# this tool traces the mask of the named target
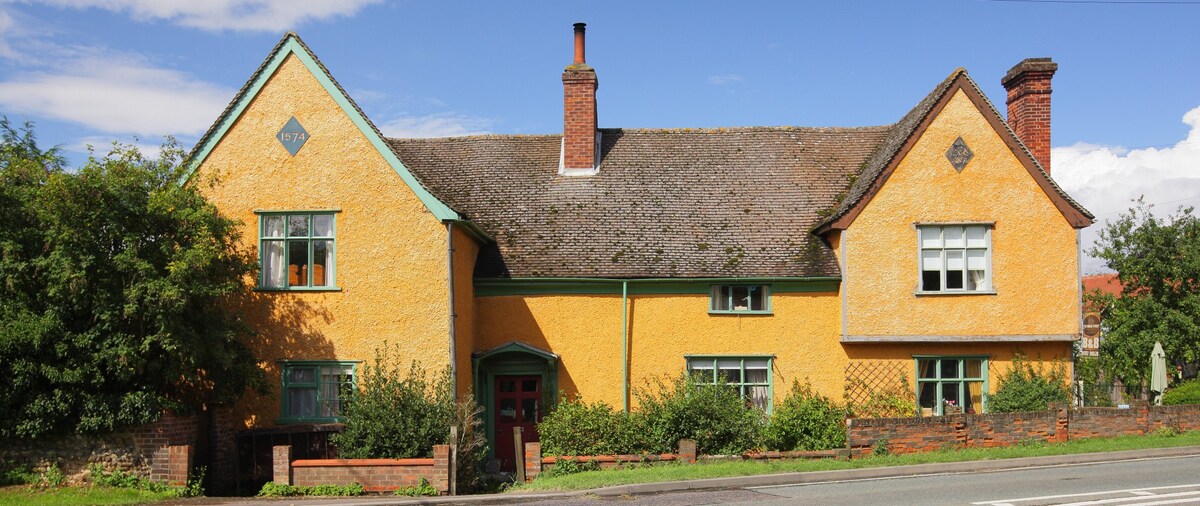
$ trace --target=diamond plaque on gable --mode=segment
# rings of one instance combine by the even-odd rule
[[[293,115],[289,120],[277,134],[277,138],[289,153],[294,157],[309,138],[309,134]]]
[[[946,157],[958,172],[961,172],[973,157],[973,153],[960,135],[946,152]]]

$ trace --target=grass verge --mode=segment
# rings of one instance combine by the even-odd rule
[[[585,489],[630,484],[797,472],[837,470],[979,460],[989,460],[1030,457],[1186,446],[1200,446],[1200,430],[1181,433],[1158,433],[1149,435],[1075,440],[1063,443],[1025,443],[1007,447],[950,449],[933,452],[899,455],[878,456],[846,461],[830,460],[740,461],[701,463],[694,465],[670,464],[612,470],[590,471],[558,476],[540,477],[531,483],[512,487],[507,492],[560,491]]]
[[[60,505],[64,506],[85,505],[113,505],[142,504],[178,498],[175,492],[152,492],[138,489],[95,486],[34,487],[23,485],[14,486],[0,487],[0,506],[23,506]]]

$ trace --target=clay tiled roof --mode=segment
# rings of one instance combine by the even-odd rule
[[[824,215],[838,205],[851,181],[891,130],[891,126],[852,128],[753,128],[665,130],[602,129],[602,161],[598,176],[558,176],[561,137],[500,135],[434,139],[388,139],[395,154],[429,190],[495,238],[495,244],[486,246],[476,267],[476,277],[593,277],[648,278],[841,276],[833,253],[812,231]]]

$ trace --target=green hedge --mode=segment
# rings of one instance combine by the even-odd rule
[[[1036,367],[1023,355],[1018,354],[1014,356],[1011,368],[998,377],[999,384],[995,393],[987,399],[989,412],[1022,412],[1047,410],[1050,403],[1066,404],[1070,402],[1069,380],[1062,364],[1054,363],[1048,370],[1040,361]]]
[[[1162,395],[1162,403],[1165,405],[1194,404],[1200,404],[1200,379],[1194,379],[1170,388]]]
[[[783,451],[798,450],[825,450],[845,447],[846,441],[845,420],[848,414],[847,409],[836,404],[832,400],[817,393],[807,384],[793,383],[793,387],[787,398],[775,409],[765,430],[765,442],[769,448]]]

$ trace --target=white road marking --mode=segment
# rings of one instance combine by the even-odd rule
[[[1160,499],[1189,497],[1181,501],[1155,502],[1151,503],[1137,502],[1149,499],[1145,496],[1141,496],[1123,497],[1063,504],[1059,506],[1085,506],[1126,503],[1130,503],[1142,505],[1155,504],[1168,504],[1176,502],[1195,502],[1200,501],[1200,491],[1190,491],[1188,492],[1180,492],[1168,494],[1156,494],[1153,499]]]
[[[1108,490],[1082,493],[1054,495],[1031,497],[993,500],[976,502],[972,503],[973,505],[1012,506],[1012,503],[1078,497],[1092,496],[1104,494],[1116,494],[1125,493],[1136,494],[1143,492],[1153,495],[1166,496],[1147,491],[1186,488],[1200,488],[1200,483],[1192,484],[1169,486],[1136,488],[1138,489]]]
[[[1144,490],[1133,490],[1129,492],[1136,495],[1147,496],[1151,496],[1156,495],[1155,493],[1146,491]]]

